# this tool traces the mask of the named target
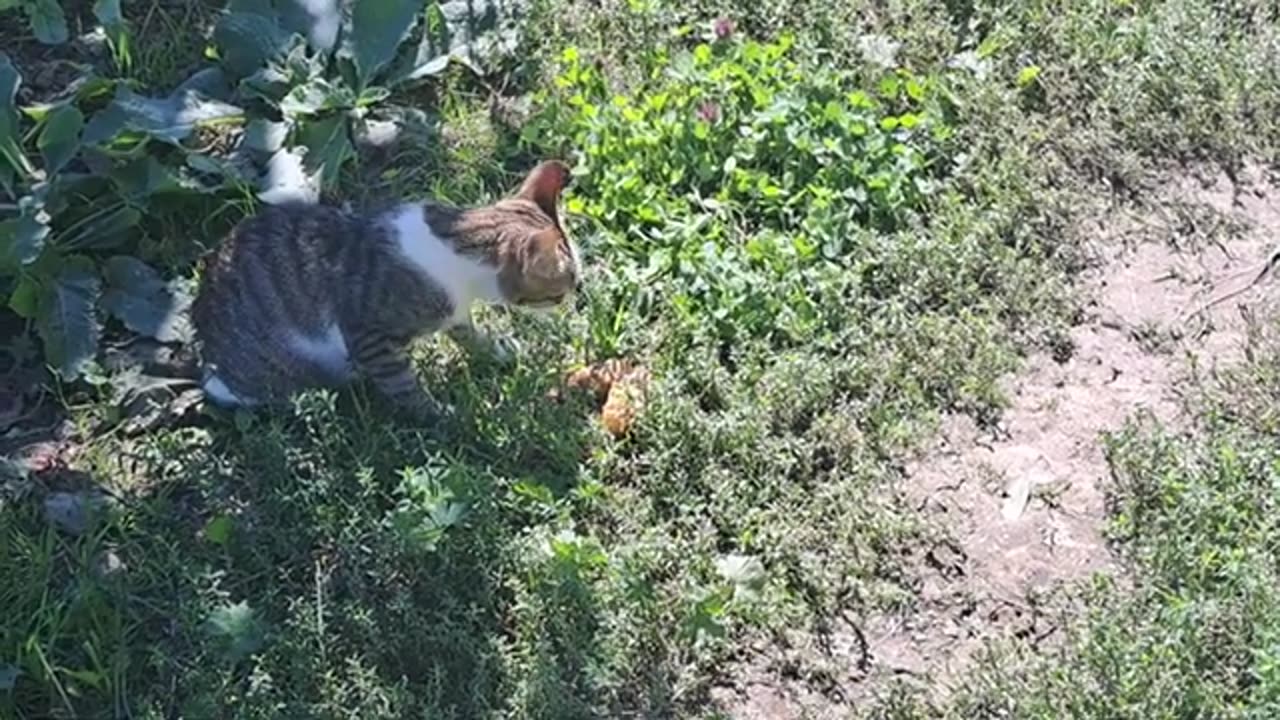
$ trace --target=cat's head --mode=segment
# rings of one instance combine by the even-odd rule
[[[533,307],[550,307],[560,304],[578,288],[581,275],[577,249],[564,231],[558,211],[560,196],[570,177],[569,168],[562,162],[550,160],[541,163],[530,172],[515,195],[494,205],[492,210],[503,214],[510,224],[505,236],[509,239],[502,257],[499,281],[503,293],[511,304]]]

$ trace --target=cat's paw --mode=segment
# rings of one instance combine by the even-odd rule
[[[428,395],[424,394],[411,401],[400,405],[400,410],[413,422],[426,425],[439,423],[455,415],[455,410],[452,405],[440,402]]]
[[[515,363],[521,350],[521,345],[515,338],[505,335],[490,338],[488,343],[490,355],[498,362],[504,365],[510,365]]]
[[[506,335],[492,335],[480,331],[471,326],[454,329],[451,333],[455,340],[464,346],[470,353],[484,355],[502,365],[509,365],[513,363],[520,351],[520,344],[513,338]]]

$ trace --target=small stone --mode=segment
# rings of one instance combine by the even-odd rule
[[[55,492],[45,498],[44,507],[46,520],[52,525],[62,531],[74,536],[79,536],[88,529],[93,518],[104,506],[104,498],[99,494]]]
[[[106,550],[97,557],[94,568],[99,577],[108,578],[116,576],[124,572],[127,568],[123,561],[113,550]]]
[[[1001,514],[1006,521],[1012,521],[1018,519],[1025,509],[1031,494],[1031,479],[1026,476],[1019,476],[1012,479],[1006,489],[1004,502],[1001,509]]]
[[[1052,482],[1055,478],[1050,462],[1040,451],[1030,446],[1014,446],[1003,449],[996,454],[993,465],[1007,480],[1004,493],[1005,499],[1001,509],[1002,516],[1007,521],[1017,520],[1023,513],[1035,488]]]

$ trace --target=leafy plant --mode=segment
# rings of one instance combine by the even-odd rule
[[[61,45],[69,39],[68,25],[65,12],[59,0],[0,0],[0,13],[21,12],[27,19],[28,27],[38,42],[48,45]],[[96,18],[103,27],[118,58],[123,59],[128,58],[128,37],[121,11],[121,0],[96,0],[93,5],[93,11]]]
[[[234,662],[244,659],[261,649],[265,640],[266,626],[257,616],[253,608],[245,600],[234,604],[228,603],[218,608],[210,613],[206,624],[209,634],[221,647],[227,659]]]
[[[138,95],[122,83],[97,77],[85,78],[62,99],[17,110],[15,100],[21,77],[6,55],[0,53],[0,183],[15,201],[0,224],[0,290],[11,311],[33,324],[42,341],[46,360],[65,378],[76,379],[93,359],[101,331],[100,309],[135,330],[169,342],[185,337],[179,316],[187,296],[180,284],[163,282],[155,270],[123,252],[135,244],[145,215],[180,196],[207,196],[233,192],[245,179],[215,159],[182,143],[201,128],[241,118],[239,107],[207,98],[193,83],[181,86],[164,99]],[[86,119],[87,108],[101,107]]]
[[[601,72],[574,47],[564,51],[557,90],[543,98],[547,108],[526,133],[531,143],[552,144],[561,136],[580,153],[576,194],[568,202],[570,211],[588,217],[611,258],[610,272],[623,274],[607,298],[593,297],[593,339],[607,348],[618,344],[619,318],[633,312],[647,317],[661,304],[694,327],[710,316],[720,338],[762,337],[789,345],[815,335],[824,327],[822,300],[815,291],[831,273],[848,271],[850,243],[860,225],[891,231],[918,209],[936,186],[934,160],[950,135],[935,78],[920,77],[904,69],[863,76],[795,61],[789,37],[770,43],[738,40],[726,32],[721,39],[680,52],[654,51],[647,60],[646,82],[616,93]]]
[[[338,2],[322,3],[304,13],[293,3],[272,4],[233,2],[215,29],[214,39],[222,66],[238,83],[239,90],[257,112],[247,141],[254,150],[269,154],[264,199],[271,202],[296,197],[311,199],[334,184],[341,166],[354,155],[354,138],[379,116],[395,122],[415,113],[411,109],[388,101],[393,92],[405,90],[418,81],[442,73],[453,60],[478,69],[481,62],[512,46],[515,36],[513,13],[497,0],[477,2],[423,2],[356,0],[345,11]]]
[[[54,45],[65,43],[69,36],[65,14],[58,0],[0,0],[0,13],[20,11],[26,16],[29,29],[40,43]]]
[[[450,482],[451,468],[433,466],[424,468],[407,469],[401,472],[400,501],[389,517],[391,526],[406,540],[414,544],[418,548],[429,552],[435,550],[447,530],[461,523],[465,518],[467,509],[466,503],[459,500],[453,487],[458,481]]]

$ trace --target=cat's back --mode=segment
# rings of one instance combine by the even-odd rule
[[[205,276],[209,277],[230,271],[239,263],[249,262],[275,264],[285,267],[301,262],[331,258],[342,251],[344,245],[358,240],[353,219],[341,210],[329,206],[299,203],[268,205],[255,214],[240,221],[214,251],[205,257]]]
[[[268,206],[241,221],[203,260],[200,286],[191,310],[198,336],[226,335],[232,326],[244,328],[267,324],[308,329],[326,324],[332,315],[335,283],[340,281],[346,259],[364,240],[357,219],[337,208],[315,204],[289,203]]]

